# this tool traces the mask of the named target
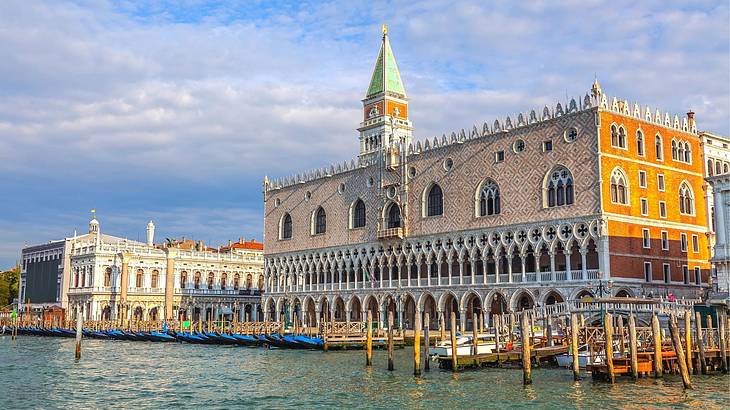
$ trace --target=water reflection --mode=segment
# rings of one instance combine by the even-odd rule
[[[417,377],[413,376],[412,350],[396,350],[395,371],[387,371],[386,352],[374,351],[373,368],[365,368],[365,352],[304,352],[225,347],[85,340],[81,360],[74,363],[74,343],[72,339],[20,337],[16,343],[0,335],[0,381],[0,393],[4,408],[110,407],[115,406],[154,408],[177,406],[187,407],[308,408],[459,408],[536,406],[542,408],[634,408],[699,407],[705,409],[727,408],[729,376],[693,376],[694,390],[684,392],[679,376],[668,376],[664,381],[646,378],[635,381],[620,379],[614,386],[601,382],[593,382],[587,374],[582,381],[574,382],[570,370],[538,368],[533,370],[533,385],[522,387],[522,372],[518,369],[486,369],[456,373],[434,369]],[[22,389],[14,385],[15,380],[22,380]]]

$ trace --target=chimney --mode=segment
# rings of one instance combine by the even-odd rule
[[[239,237],[239,244],[244,244],[244,239],[241,235],[241,237]]]
[[[690,130],[694,128],[695,124],[694,115],[695,114],[690,108],[690,110],[691,111],[687,112],[687,115],[689,127]]]

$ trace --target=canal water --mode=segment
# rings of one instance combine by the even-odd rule
[[[670,376],[662,380],[642,379],[637,382],[622,380],[615,385],[585,379],[574,383],[571,372],[563,369],[536,369],[533,373],[534,385],[522,387],[520,369],[485,369],[456,373],[434,369],[417,379],[412,376],[412,354],[410,349],[396,350],[395,372],[388,372],[385,351],[375,351],[373,368],[365,369],[363,351],[337,352],[316,352],[237,347],[114,341],[84,340],[81,361],[74,361],[74,339],[19,336],[14,343],[8,335],[0,337],[0,408],[106,408],[110,407],[137,408],[181,407],[186,408],[400,408],[552,408],[556,409],[651,408],[678,408],[727,409],[730,404],[730,376],[693,376],[694,390],[684,392],[679,376]]]

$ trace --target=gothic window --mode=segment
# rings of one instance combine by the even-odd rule
[[[676,141],[673,139],[671,144],[672,150],[672,158],[673,160],[677,160],[678,158],[678,150]]]
[[[709,176],[713,176],[714,172],[714,168],[713,163],[711,159],[708,159],[707,164],[708,174]]]
[[[365,226],[366,222],[365,203],[359,198],[355,203],[352,209],[352,228],[360,228]]]
[[[194,288],[196,289],[200,289],[201,281],[201,274],[200,272],[196,272],[194,276]]]
[[[628,198],[628,188],[627,179],[624,173],[620,168],[616,168],[612,173],[610,183],[610,193],[612,202],[626,205],[629,203]]]
[[[623,126],[620,126],[618,132],[618,142],[619,142],[618,146],[622,148],[626,148],[627,147],[626,142],[626,134],[625,130]]]
[[[637,151],[639,156],[644,156],[644,142],[643,133],[639,129],[637,132]]]
[[[614,146],[618,146],[618,130],[616,125],[611,125],[611,145]]]
[[[483,183],[479,192],[479,206],[478,215],[481,216],[496,215],[500,213],[501,204],[500,203],[500,195],[499,188],[495,181],[489,179]]]
[[[137,288],[142,288],[143,286],[143,282],[144,276],[143,271],[142,269],[138,269],[136,275],[136,282],[135,284]]]
[[[214,274],[213,272],[209,272],[208,276],[207,287],[209,289],[213,289],[214,279]]]
[[[187,277],[187,273],[186,271],[182,271],[180,277],[180,288],[182,289],[186,288],[188,278]]]
[[[694,204],[693,200],[694,196],[691,188],[686,181],[681,183],[679,190],[679,199],[680,213],[687,215],[694,215]]]
[[[225,290],[227,286],[227,275],[228,274],[224,273],[221,275],[220,284],[220,288]]]
[[[562,166],[558,166],[549,173],[546,179],[546,186],[544,187],[546,194],[546,203],[547,207],[553,207],[573,204],[574,200],[574,189],[572,175],[568,169]]]
[[[427,194],[427,216],[437,216],[443,214],[443,195],[442,190],[438,184],[433,184]]]
[[[401,227],[401,217],[400,208],[398,204],[392,202],[389,207],[387,213],[387,225],[386,223],[388,229],[393,228],[397,228]]]
[[[292,220],[290,214],[286,213],[282,218],[281,226],[280,231],[280,239],[288,239],[292,238]]]
[[[663,145],[662,138],[658,133],[655,138],[655,155],[657,160],[663,160]]]
[[[151,288],[158,288],[159,273],[157,270],[153,270],[151,276]]]
[[[107,287],[111,286],[111,279],[112,269],[109,267],[105,269],[104,280],[104,286]]]
[[[326,232],[326,214],[323,208],[319,207],[315,214],[314,227],[313,234],[322,234]]]
[[[684,151],[684,161],[687,163],[691,163],[691,147],[689,143],[690,142],[685,142]]]

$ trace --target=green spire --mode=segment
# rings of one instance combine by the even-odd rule
[[[405,90],[399,72],[394,55],[389,42],[387,32],[387,28],[384,27],[383,41],[375,66],[369,86],[367,91],[366,98],[369,98],[377,94],[387,91],[396,93],[406,97]]]

